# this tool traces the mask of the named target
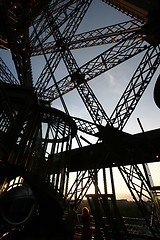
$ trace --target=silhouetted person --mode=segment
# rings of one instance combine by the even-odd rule
[[[65,221],[66,233],[66,240],[73,240],[74,238],[75,226],[77,225],[78,221],[78,216],[75,210],[75,209],[74,205],[71,205],[70,208],[70,210],[67,216]]]
[[[91,224],[91,218],[89,213],[89,209],[86,207],[85,206],[82,210],[82,219],[83,227],[81,240],[91,240],[91,229],[90,224],[91,226],[90,222]]]

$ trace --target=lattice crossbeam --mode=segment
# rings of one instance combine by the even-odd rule
[[[103,28],[97,29],[79,34],[73,36],[71,41],[67,42],[67,44],[70,49],[70,50],[82,48],[90,47],[107,44],[112,43],[116,43],[122,41],[128,34],[141,29],[141,25],[135,20],[131,20],[133,21],[129,21],[114,25],[108,26]],[[42,45],[43,51],[42,51],[40,46],[37,46],[33,48],[31,48],[31,56],[35,56],[42,55],[44,50],[45,54],[52,53],[56,50],[56,43],[57,42],[53,41],[51,42],[47,42],[43,44]]]
[[[147,46],[143,44],[145,42],[141,39],[137,39],[137,35],[136,33],[133,40],[133,36],[132,34],[132,39],[130,39],[129,35],[128,38],[117,44],[108,50],[107,50],[93,59],[79,68],[80,72],[84,75],[85,80],[88,81],[96,77],[112,68],[129,59],[139,53],[145,50]],[[70,74],[69,76],[66,77],[57,82],[61,95],[67,93],[75,88],[75,85],[71,78]],[[43,90],[44,91],[40,94],[45,98],[47,98],[51,101],[59,97],[59,95],[57,95],[56,87],[57,86],[53,85],[48,88]]]
[[[140,99],[146,88],[150,82],[152,78],[160,63],[160,47],[159,45],[155,47],[151,46],[150,46],[141,61],[132,78],[130,82],[124,92],[115,109],[110,118],[112,124],[120,129],[122,129],[125,125]]]

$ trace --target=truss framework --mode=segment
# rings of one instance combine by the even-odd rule
[[[29,78],[29,85],[32,86],[32,78],[30,64],[30,58],[28,58],[28,50],[21,54],[18,48],[31,42],[31,52],[46,55],[49,47],[53,46],[50,56],[35,86],[39,98],[43,98],[50,101],[50,102],[76,88],[87,108],[93,120],[94,126],[87,121],[83,121],[84,126],[81,119],[75,119],[79,125],[79,129],[87,133],[95,134],[95,130],[98,125],[109,124],[113,125],[122,130],[136,106],[153,76],[160,63],[159,45],[153,46],[145,43],[140,30],[140,26],[131,28],[126,25],[120,24],[110,27],[92,31],[75,36],[74,35],[89,6],[92,1],[63,1],[56,1],[46,9],[38,19],[34,21],[33,30],[30,40],[28,34],[28,29],[26,29],[25,38],[18,38],[13,31],[13,26],[16,21],[11,21],[6,8],[2,16],[8,20],[7,28],[8,32],[8,40],[17,71],[20,83],[26,85]],[[144,56],[130,82],[112,114],[110,118],[107,115],[87,82],[92,79],[136,55],[144,51],[146,51]],[[131,165],[129,171],[127,167],[118,167],[133,197],[144,213],[148,227],[150,224],[149,219],[151,212],[145,205],[143,198],[144,196],[150,200],[152,200],[149,187],[141,171],[136,165]],[[70,50],[73,48],[79,48],[117,42],[113,47],[93,59],[81,67],[78,66]],[[62,57],[70,74],[53,85],[49,82],[54,79],[54,73]],[[0,69],[3,76],[4,82],[8,83],[8,77],[12,79],[10,83],[17,84],[17,82],[2,60]],[[45,44],[45,42],[52,34],[55,39],[54,43]],[[68,20],[67,26],[61,35],[59,28]],[[91,181],[86,186],[87,188],[93,179],[93,171],[89,171]],[[150,225],[150,229],[153,235],[156,236],[155,229]],[[140,181],[140,188],[134,180],[138,178]],[[78,184],[82,181],[83,175],[81,179],[77,178]],[[10,41],[13,39],[17,41],[14,42]],[[128,23],[132,25],[132,20]],[[123,29],[123,35],[120,29]],[[136,193],[139,200],[137,201]],[[102,32],[107,30],[107,33]]]
[[[104,52],[79,68],[79,70],[83,78],[87,81],[88,81],[96,77],[112,68],[125,61],[129,59],[139,53],[145,50],[147,46],[141,38],[137,39],[138,33],[133,33],[135,34],[132,34],[122,41]],[[77,85],[83,83],[82,79],[74,73],[76,75],[74,76],[70,75],[64,78],[57,82],[59,88],[62,95],[74,89],[76,85],[73,83],[77,81]],[[49,98],[50,101],[52,101],[58,97],[55,85],[53,85],[49,87],[41,90],[40,95],[41,96],[45,98]],[[46,80],[42,78],[43,83]],[[130,41],[127,40],[130,39]],[[79,73],[78,71],[77,74]]]
[[[82,48],[90,47],[107,44],[112,43],[120,42],[124,37],[125,39],[127,34],[128,36],[128,33],[136,31],[141,29],[141,24],[139,23],[135,20],[130,20],[132,21],[128,21],[118,24],[109,26],[83,33],[79,34],[73,36],[69,43],[67,40],[67,46],[70,50]],[[52,53],[57,50],[56,49],[56,41],[51,41],[53,42],[49,42],[42,44],[41,43],[43,50],[42,52],[40,45],[32,48],[31,46],[31,56],[35,56],[42,55],[44,50],[44,54]]]
[[[160,233],[159,234],[159,229],[156,214],[154,210],[153,199],[152,194],[145,176],[142,174],[142,170],[136,165],[132,165],[130,166],[120,166],[119,169],[123,178],[131,193],[133,198],[137,204],[143,216],[147,223],[148,228],[149,227],[151,232],[154,237],[158,237]],[[154,225],[153,223],[154,220]]]

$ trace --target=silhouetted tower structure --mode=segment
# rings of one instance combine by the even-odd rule
[[[73,199],[77,208],[85,195],[87,197],[96,222],[95,239],[127,239],[139,237],[144,238],[143,233],[134,233],[130,231],[120,215],[116,203],[116,196],[114,184],[113,167],[117,167],[125,181],[132,196],[140,210],[147,229],[147,236],[154,239],[160,238],[159,224],[160,218],[158,187],[153,186],[147,163],[157,161],[155,156],[159,154],[159,148],[160,130],[145,133],[139,121],[142,130],[142,134],[131,135],[122,131],[137,105],[159,66],[160,62],[160,41],[159,16],[160,6],[159,1],[113,0],[103,0],[103,5],[107,4],[130,16],[132,20],[78,34],[76,32],[93,0],[82,0],[74,1],[67,0],[23,1],[19,0],[11,1],[1,0],[0,5],[0,48],[10,51],[17,75],[17,79],[11,72],[2,58],[0,58],[0,148],[1,212],[4,228],[2,232],[3,238],[6,232],[11,232],[13,225],[17,229],[29,222],[31,216],[35,216],[38,208],[39,212],[38,219],[39,226],[44,226],[43,218],[48,219],[41,236],[52,228],[51,223],[54,212],[61,215]],[[131,58],[141,54],[142,58],[139,64],[110,117],[109,117],[91,88],[88,82]],[[82,100],[92,120],[90,121],[76,117],[71,117],[63,96],[75,89]],[[71,50],[97,46],[106,44],[112,44],[112,46],[80,67]],[[5,202],[10,206],[14,203],[16,208],[16,201],[20,191],[32,201],[29,202],[30,210],[25,217],[20,215],[19,219],[15,219],[12,207],[8,211]],[[32,57],[44,56],[43,68],[38,77],[33,78],[32,67]],[[97,138],[97,144],[90,144],[88,140],[81,137],[89,145],[84,147],[78,135],[79,131]],[[68,74],[59,80],[55,73],[63,60]],[[101,169],[103,174],[104,195],[100,190],[98,184],[98,173]],[[56,99],[60,99],[65,113],[52,107],[52,105]],[[110,171],[111,193],[109,194],[107,189],[106,168]],[[87,196],[87,192],[92,182],[95,187],[95,194]],[[70,187],[70,172],[77,173]],[[73,143],[74,138],[78,144],[76,148]],[[142,163],[143,171],[137,165]],[[148,144],[148,139],[152,140],[152,145]],[[28,188],[29,195],[25,195]]]

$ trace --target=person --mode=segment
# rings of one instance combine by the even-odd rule
[[[83,227],[81,240],[91,240],[91,225],[90,227],[91,222],[91,218],[89,213],[89,209],[86,207],[85,206],[82,210],[82,219]]]
[[[70,209],[69,213],[68,213],[65,221],[66,235],[66,240],[73,240],[74,238],[74,236],[75,228],[78,223],[78,216],[76,210],[75,212],[75,207],[73,203],[70,207]]]

